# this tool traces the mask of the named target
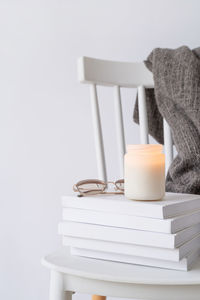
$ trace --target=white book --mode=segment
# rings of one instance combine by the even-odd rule
[[[175,233],[186,228],[196,224],[200,223],[200,210],[193,212],[189,214],[172,218],[164,219],[150,218],[138,216],[107,212],[92,210],[81,209],[75,208],[65,207],[67,208],[63,208],[63,220],[68,221],[87,223],[94,224],[110,226],[126,228],[141,230],[157,232],[170,233]]]
[[[184,258],[178,262],[175,262],[163,260],[148,258],[143,258],[135,256],[128,255],[122,254],[110,253],[93,250],[84,249],[78,248],[71,248],[71,254],[74,255],[90,258],[97,259],[112,261],[116,262],[133,264],[147,266],[156,267],[175,270],[186,271],[190,270],[192,266],[199,257],[199,250],[191,253],[185,258]]]
[[[67,207],[84,209],[100,211],[131,215],[163,219],[176,216],[185,214],[195,210],[200,210],[200,195],[187,194],[173,193],[166,193],[165,197],[159,201],[136,201],[127,199],[124,195],[101,195],[82,197],[78,197],[74,195],[62,197],[62,203],[63,207]]]
[[[200,249],[200,234],[184,244],[178,248],[174,249],[168,249],[156,247],[144,246],[137,245],[131,244],[126,244],[115,242],[105,241],[101,240],[87,239],[68,236],[63,236],[63,245],[72,247],[88,249],[89,250],[95,250],[114,253],[119,254],[124,254],[141,257],[151,258],[178,262],[178,261],[187,256],[188,253]]]
[[[146,246],[159,247],[167,248],[172,249],[176,248],[188,241],[200,233],[200,224],[194,225],[179,232],[174,234],[160,233],[156,232],[152,232],[130,229],[115,227],[106,226],[90,224],[71,222],[66,221],[59,224],[58,230],[60,235],[64,235],[78,237],[116,242],[134,244]]]

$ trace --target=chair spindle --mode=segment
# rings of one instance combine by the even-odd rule
[[[139,86],[138,89],[138,104],[140,129],[140,140],[141,144],[147,144],[149,143],[148,128],[147,108],[146,107],[146,97],[145,90],[144,86]]]
[[[92,110],[93,123],[94,133],[95,145],[96,149],[97,163],[98,173],[99,179],[106,181],[107,181],[107,176],[105,158],[104,146],[102,132],[100,115],[98,101],[97,93],[97,89],[95,84],[91,84],[90,87],[91,104]]]
[[[169,168],[173,160],[173,141],[170,127],[169,126],[165,119],[163,119],[164,136],[164,140],[165,158],[165,173],[167,174]]]
[[[124,127],[123,120],[122,108],[121,99],[121,94],[119,85],[114,87],[115,107],[115,111],[116,125],[116,129],[118,144],[119,154],[120,172],[120,177],[123,178],[124,170],[124,163],[125,145]]]

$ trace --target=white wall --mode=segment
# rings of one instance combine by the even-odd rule
[[[200,10],[200,1],[196,0],[137,0],[52,0],[48,1],[40,0],[23,1],[0,0],[0,168],[0,194],[1,198],[0,217],[0,234],[1,238],[0,255],[0,299],[35,300],[47,300],[49,275],[47,270],[40,265],[40,259],[43,255],[60,247],[61,239],[57,235],[57,224],[61,217],[60,195],[71,192],[72,184],[80,179],[97,176],[92,131],[88,89],[77,82],[76,58],[83,55],[115,60],[130,61],[139,61],[144,59],[154,47],[177,47],[185,43],[193,48],[199,46]],[[114,120],[109,116],[113,109],[112,92],[102,89],[101,109],[104,105],[103,117],[106,142],[111,141],[108,160],[114,163],[108,178],[118,178],[115,148],[115,141],[110,139],[112,135]],[[134,92],[124,90],[122,94],[128,96],[123,104],[127,143],[138,142],[137,126],[132,124],[132,114],[134,99]]]

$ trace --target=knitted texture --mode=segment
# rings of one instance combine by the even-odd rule
[[[162,118],[165,118],[171,129],[174,143],[178,154],[173,161],[169,169],[166,180],[166,191],[184,193],[189,193],[200,194],[200,48],[190,50],[186,45],[174,50],[170,49],[162,49],[158,48],[153,50],[145,62],[148,69],[153,72],[154,82],[154,89],[147,89],[146,91],[149,132],[158,142],[163,144],[163,123]],[[139,124],[138,105],[137,99],[134,111],[134,121]]]

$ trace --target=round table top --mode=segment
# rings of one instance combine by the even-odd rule
[[[157,268],[134,265],[115,262],[80,257],[76,256],[71,256],[69,247],[63,247],[58,251],[46,256],[42,260],[42,264],[47,267],[54,270],[67,274],[88,278],[100,280],[125,283],[145,284],[174,285],[196,285],[200,284],[200,259],[195,263],[191,271],[179,271]]]

